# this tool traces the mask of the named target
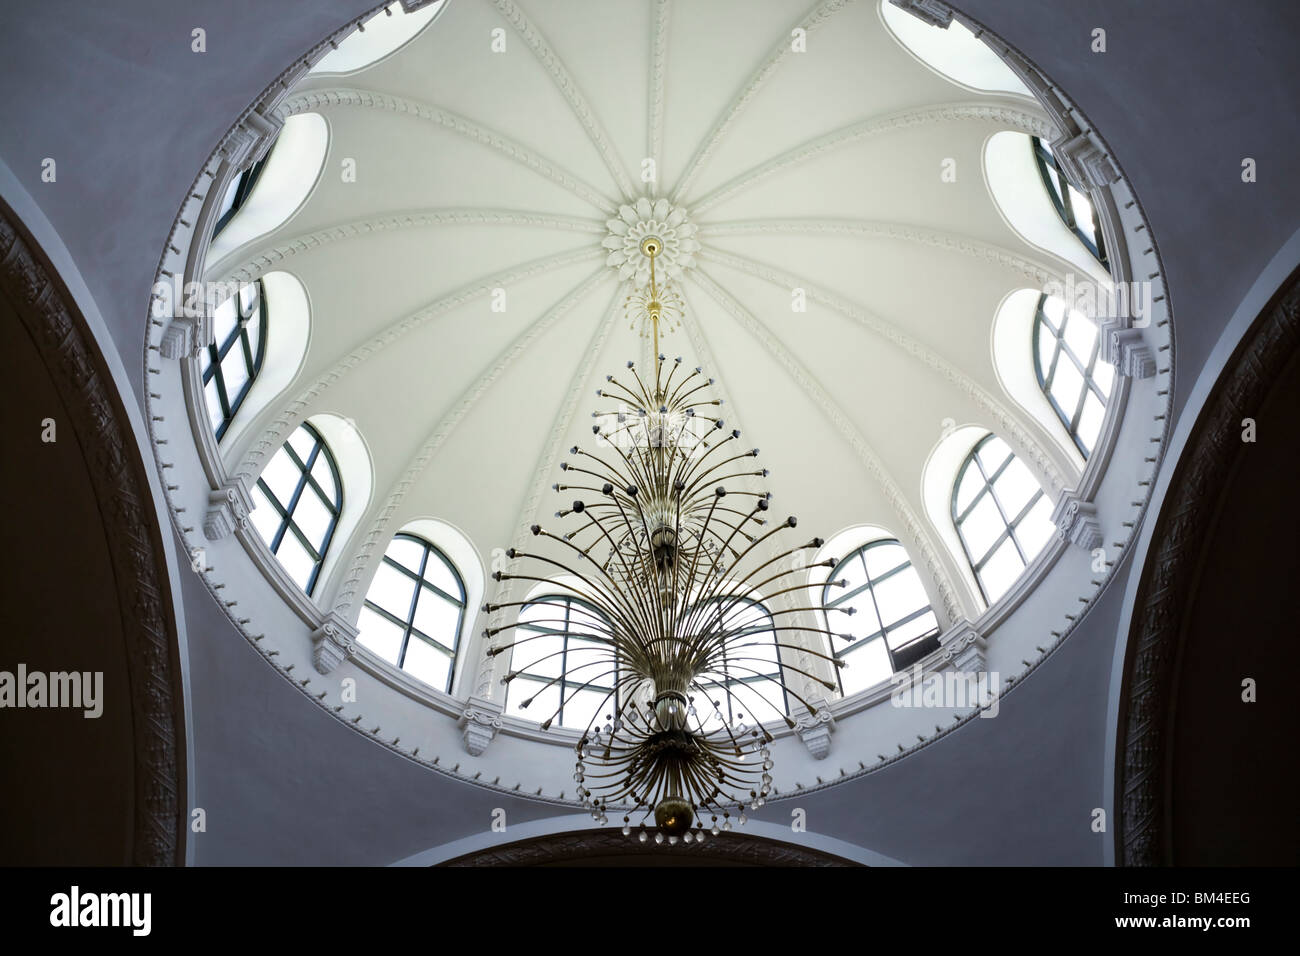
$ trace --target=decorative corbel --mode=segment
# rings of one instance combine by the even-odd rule
[[[480,756],[486,749],[502,726],[503,706],[498,702],[471,695],[468,700],[458,724],[462,731],[462,736],[467,752],[474,756]]]
[[[1066,176],[1070,180],[1082,189],[1091,190],[1111,185],[1119,179],[1119,171],[1094,132],[1090,130],[1073,134],[1065,133],[1051,144],[1052,151]]]
[[[816,710],[815,715],[801,705],[798,709],[800,714],[795,718],[795,730],[813,757],[818,760],[824,759],[829,754],[831,747],[831,737],[835,728],[835,720],[828,703],[825,699],[817,699],[809,698],[809,702]]]
[[[205,536],[208,540],[221,540],[247,524],[249,514],[253,508],[248,479],[243,476],[235,476],[226,479],[220,487],[209,492],[209,508],[205,515],[203,527]]]
[[[1141,329],[1130,327],[1127,317],[1103,317],[1099,322],[1100,346],[1100,357],[1116,367],[1119,374],[1134,378],[1145,378],[1153,376],[1156,371],[1155,355],[1145,341]]]
[[[345,620],[337,611],[331,610],[325,617],[321,625],[312,633],[313,649],[313,663],[317,671],[322,674],[328,674],[334,670],[352,653],[358,632],[356,628]]]
[[[1066,492],[1059,497],[1051,516],[1052,522],[1056,525],[1058,537],[1089,551],[1099,547],[1102,542],[1102,533],[1095,504],[1082,499],[1076,492]]]
[[[986,670],[986,641],[970,621],[962,618],[956,624],[940,637],[940,647],[943,663],[950,663],[958,672],[975,673]]]

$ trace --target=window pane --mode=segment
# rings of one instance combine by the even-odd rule
[[[305,428],[299,426],[290,436],[288,442],[297,454],[300,460],[305,464],[308,460],[315,443],[315,437]]]
[[[1036,503],[1016,529],[1019,540],[1026,553],[1026,559],[1032,560],[1055,533],[1056,529],[1050,519],[1052,504],[1044,494]]]
[[[367,594],[366,600],[381,607],[402,621],[407,621],[410,613],[410,606],[415,586],[414,580],[387,564],[381,562]]]
[[[271,542],[281,523],[281,518],[279,514],[268,500],[260,487],[254,486],[251,494],[253,509],[250,513],[250,520],[260,537],[267,543]]]
[[[587,690],[580,690],[576,692],[571,688],[566,691],[566,700],[562,725],[569,728],[585,730],[598,715],[603,723],[604,715],[602,708],[612,714],[613,702],[612,695],[606,703],[606,693],[601,691]]]
[[[1048,296],[1043,302],[1042,307],[1043,313],[1051,328],[1059,330],[1062,323],[1065,311],[1064,300],[1056,296]]]
[[[414,621],[415,627],[434,639],[450,648],[455,648],[457,640],[460,618],[460,609],[445,600],[427,587],[421,587],[420,596],[417,602]]]
[[[851,634],[858,638],[870,636],[880,630],[881,626],[873,600],[869,591],[864,591],[842,606],[856,609],[852,616],[832,612],[833,630]]]
[[[261,477],[281,505],[288,507],[302,473],[282,449],[274,455],[263,472]]]
[[[451,668],[451,657],[413,634],[407,646],[406,656],[403,663],[403,669],[411,675],[440,690],[446,690]]]
[[[323,545],[333,517],[331,513],[327,510],[317,494],[310,486],[305,487],[293,514],[293,520],[313,547],[319,552]]]
[[[225,344],[236,329],[238,320],[235,296],[231,296],[213,310],[214,334],[214,341],[219,349]]]
[[[984,480],[976,466],[972,465],[965,469],[962,475],[956,500],[957,515],[963,514],[978,494],[984,484]]]
[[[1052,372],[1052,362],[1056,349],[1057,341],[1048,328],[1044,324],[1040,329],[1037,341],[1037,357],[1040,375],[1045,379]]]
[[[1113,382],[1114,372],[1114,367],[1108,363],[1103,361],[1099,358],[1094,365],[1092,373],[1093,380],[1101,390],[1106,397],[1109,398]]]
[[[991,496],[986,493],[959,527],[965,540],[973,562],[978,564],[983,558],[1006,526]]]
[[[558,635],[540,634],[535,631],[521,628],[518,642],[513,649],[513,654],[510,664],[511,669],[515,671],[526,671],[531,675],[548,677],[559,676],[563,665],[561,652],[564,648],[564,639]]]
[[[1013,519],[1018,516],[1039,488],[1038,484],[1029,470],[1019,459],[1013,459],[994,483],[994,490],[1007,516]]]
[[[358,622],[358,642],[389,662],[396,665],[403,635],[403,630],[369,608],[363,607]]]
[[[204,390],[205,400],[210,422],[215,430],[223,422],[223,415],[215,378],[206,384]]]
[[[294,581],[305,590],[315,567],[315,561],[304,549],[296,537],[291,533],[286,533],[283,538],[280,547],[276,553],[276,557]]]
[[[338,492],[331,468],[325,455],[321,453],[313,465],[311,475],[325,494],[328,501],[333,505],[338,501]],[[418,572],[418,564],[412,569]]]
[[[978,456],[986,474],[992,475],[1011,454],[1009,447],[999,438],[994,436],[983,443],[978,452]]]
[[[386,557],[395,561],[410,570],[412,574],[418,575],[425,550],[424,546],[419,543],[408,538],[396,537],[390,543],[385,553]],[[317,469],[313,468],[313,474],[316,475]]]
[[[545,684],[520,678],[512,682],[507,699],[507,712],[511,713],[540,724],[556,713],[560,700],[558,683],[542,689]],[[533,702],[525,709],[524,702],[535,695]]]
[[[1104,414],[1104,407],[1100,401],[1093,393],[1089,392],[1084,401],[1084,405],[1077,431],[1078,436],[1089,453],[1094,449],[1100,432]]]
[[[980,576],[989,604],[993,603],[1007,591],[1023,571],[1024,565],[1012,542],[1009,538],[998,548],[980,572]]]
[[[928,601],[918,576],[912,568],[897,574],[874,586],[874,592],[881,616],[887,627],[927,605]]]
[[[846,696],[875,685],[889,677],[892,671],[883,637],[863,645],[843,657],[846,666],[840,669],[840,679]]]
[[[887,636],[890,647],[896,651],[912,641],[937,629],[937,619],[932,611],[930,611],[889,632]]]
[[[1090,358],[1097,336],[1096,328],[1090,320],[1082,313],[1072,309],[1063,335],[1066,343],[1080,361],[1087,363]]]
[[[863,554],[867,569],[873,579],[878,578],[885,573],[899,567],[908,561],[907,554],[900,544],[880,544],[867,548]]]
[[[426,565],[425,574],[425,579],[453,597],[463,598],[463,591],[455,576],[444,562],[435,554],[430,554]]]
[[[233,405],[245,384],[249,379],[249,371],[240,345],[236,344],[226,356],[221,365],[223,377],[225,381],[227,396]],[[232,415],[235,410],[232,406]]]
[[[1072,417],[1077,406],[1084,384],[1082,376],[1073,362],[1063,356],[1058,362],[1051,386],[1051,392],[1066,415]]]

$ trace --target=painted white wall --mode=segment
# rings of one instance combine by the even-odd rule
[[[939,539],[950,553],[958,570],[980,607],[986,606],[980,595],[980,590],[951,517],[951,499],[954,483],[961,465],[975,444],[989,432],[988,428],[978,425],[965,425],[956,428],[938,441],[927,458],[922,477],[922,491],[925,513]]]
[[[350,556],[345,555],[343,544],[357,526],[370,504],[374,488],[374,467],[369,447],[358,429],[348,420],[332,414],[316,414],[307,419],[322,435],[335,457],[343,487],[343,505],[329,549],[322,564],[315,593],[321,595],[330,594],[330,578],[341,566],[346,567]]]

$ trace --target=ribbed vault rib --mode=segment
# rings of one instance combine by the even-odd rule
[[[626,201],[636,195],[621,161],[615,153],[599,120],[561,60],[550,47],[540,32],[513,0],[495,0],[495,5],[530,47],[568,103],[604,162]]]
[[[757,235],[843,236],[853,238],[890,239],[953,251],[962,255],[999,265],[1017,273],[1039,288],[1051,280],[1064,281],[1065,268],[1037,261],[1000,246],[948,231],[883,221],[843,219],[756,219],[713,223],[699,228],[699,235],[711,237]]]
[[[815,377],[752,314],[704,271],[698,268],[691,275],[728,314],[758,342],[782,367],[808,396],[854,451],[872,478],[877,482],[928,569],[950,623],[963,616],[961,603],[954,594],[951,580],[926,529],[897,484],[862,434]]]
[[[583,389],[591,380],[595,364],[603,352],[606,342],[620,312],[621,300],[631,286],[625,282],[617,287],[604,316],[586,345],[585,354],[570,380],[564,400],[552,424],[535,466],[523,500],[518,510],[510,546],[525,540],[531,526],[541,522],[543,497],[551,489],[547,479],[555,473],[565,437],[571,429],[583,395],[591,395]],[[495,671],[494,660],[485,653],[490,642],[484,640],[479,654],[475,695],[485,699],[496,699],[496,692],[491,679]],[[512,579],[504,579],[496,583],[493,594],[487,603],[500,604],[514,600]],[[513,561],[506,571],[513,570]]]
[[[462,305],[476,297],[490,295],[493,290],[544,272],[603,257],[601,248],[584,248],[534,260],[514,269],[478,279],[396,322],[350,351],[283,407],[272,421],[264,427],[262,434],[243,454],[236,473],[250,480],[260,473],[262,460],[278,449],[324,391],[373,355],[433,318]]]
[[[792,35],[794,29],[802,28],[809,33],[835,13],[854,0],[823,0],[807,12],[778,38],[766,59],[751,76],[746,84],[719,114],[710,133],[703,139],[682,173],[672,199],[674,203],[679,203],[686,194],[695,177],[708,161],[719,142],[753,97],[785,58],[793,52]]]
[[[782,289],[803,288],[808,297],[838,311],[862,328],[884,339],[936,371],[966,394],[991,417],[1000,433],[1020,456],[1031,462],[1033,470],[1047,482],[1046,490],[1055,501],[1066,485],[1058,464],[1045,449],[1045,444],[1033,437],[1025,427],[1040,428],[1037,422],[1023,420],[999,402],[974,380],[954,365],[896,327],[863,307],[812,284],[807,279],[746,257],[705,249],[699,254],[702,259],[719,263],[764,280]]]
[[[924,125],[970,121],[980,121],[998,124],[1002,127],[1050,139],[1054,132],[1052,125],[1039,114],[1017,104],[991,105],[984,103],[953,103],[908,110],[851,124],[812,139],[749,169],[728,180],[689,205],[693,216],[697,219],[704,211],[759,180],[791,166],[799,164],[833,150],[869,137]]]
[[[350,569],[340,588],[334,607],[345,610],[351,607],[359,587],[371,566],[377,544],[386,537],[388,524],[408,491],[418,480],[431,460],[446,440],[479,400],[535,339],[547,331],[572,310],[599,283],[610,278],[609,270],[603,266],[559,298],[556,303],[522,332],[476,375],[471,385],[463,391],[447,413],[440,419],[409,463],[402,476],[389,490],[383,507],[374,519]]]
[[[251,282],[280,265],[287,259],[342,241],[406,229],[466,225],[493,225],[546,228],[567,232],[603,235],[608,231],[603,221],[522,211],[460,208],[440,208],[423,210],[413,210],[388,216],[353,220],[280,241],[249,254],[245,245],[242,263],[231,269],[218,272],[224,281]]]
[[[663,129],[670,0],[656,0],[651,45],[651,70],[648,82],[647,131],[647,156],[654,163],[655,177],[649,184],[651,195],[657,195],[661,163],[662,133]]]
[[[715,394],[725,402],[722,413],[733,427],[745,434],[754,434],[744,429],[736,412],[736,405],[727,386],[728,376],[714,355],[688,295],[683,288],[683,294],[687,307],[682,318],[682,328],[686,333],[697,361],[708,373],[716,377]],[[808,654],[804,648],[816,639],[808,632],[796,633],[785,639],[800,646],[795,663],[802,672],[790,675],[800,687],[799,692],[807,701],[826,696],[826,689],[805,675],[822,672],[826,666],[821,660]],[[795,606],[794,595],[787,593],[775,597],[776,606],[768,609],[789,611]],[[760,560],[766,560],[776,556],[775,540],[764,547]],[[817,627],[825,626],[826,622],[818,620],[814,622]],[[761,448],[767,443],[760,441],[752,443]],[[827,649],[819,645],[815,650],[825,653]]]
[[[316,112],[333,108],[363,108],[410,116],[438,125],[482,146],[494,150],[559,185],[603,212],[611,215],[618,207],[606,195],[571,172],[499,132],[480,125],[458,114],[442,108],[376,92],[340,88],[311,92],[289,97],[275,111],[280,120],[297,113]]]

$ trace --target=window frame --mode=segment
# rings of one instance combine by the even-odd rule
[[[278,529],[267,546],[273,555],[277,554],[286,534],[292,530],[300,545],[313,557],[314,565],[307,583],[303,589],[308,596],[312,595],[339,523],[344,504],[343,484],[336,459],[321,433],[307,421],[297,426],[312,436],[314,444],[305,464],[287,439],[279,450],[286,452],[300,473],[299,478],[290,502],[287,506],[279,500],[260,474],[255,484],[279,517]],[[332,516],[318,552],[293,519],[293,515],[302,496],[309,484]],[[335,484],[336,496],[332,502],[310,473],[321,452],[324,453]]]
[[[1071,319],[1072,310],[1067,303],[1063,303],[1061,330],[1053,329],[1044,309],[1049,294],[1041,292],[1036,308],[1030,346],[1037,380],[1040,388],[1086,461],[1094,450],[1087,447],[1078,432],[1088,394],[1093,393],[1100,402],[1104,413],[1110,399],[1095,379],[1093,373],[1100,358],[1101,334],[1093,323],[1095,334],[1090,356],[1085,364],[1065,340],[1065,330]],[[1067,415],[1051,389],[1062,353],[1074,364],[1086,385],[1079,395],[1077,406],[1072,415]],[[1044,325],[1055,341],[1050,370],[1043,372],[1039,344]],[[1084,321],[1091,321],[1084,316]]]
[[[206,386],[214,380],[222,421],[213,428],[218,444],[227,432],[263,367],[267,348],[268,316],[264,284],[260,278],[251,283],[256,289],[256,314],[243,310],[242,291],[248,284],[242,285],[234,295],[237,318],[235,327],[223,343],[212,342],[206,348],[208,361],[207,368],[200,370],[200,387],[203,392],[203,401],[207,403]],[[238,341],[248,377],[233,401],[229,397],[222,362]],[[259,331],[256,355],[248,339],[248,324],[255,317],[259,320]]]
[[[770,634],[776,652],[778,676],[782,694],[782,711],[787,718],[790,714],[790,697],[786,681],[785,668],[777,635],[777,628],[773,614],[762,601],[742,595],[717,595],[705,600],[704,605],[728,603],[732,607],[723,611],[724,615],[732,613],[739,607],[758,607],[768,623],[743,629],[737,633],[745,637],[756,634]],[[735,716],[733,695],[725,689],[739,683],[752,684],[769,683],[771,678],[760,674],[752,674],[742,677],[729,677],[727,670],[730,646],[730,642],[723,648],[722,681],[699,682],[702,687],[721,688],[726,710],[726,726],[734,726]],[[714,716],[711,693],[708,698],[709,717]],[[696,704],[697,719],[703,725],[706,719],[698,716],[701,708]],[[750,710],[750,717],[758,724],[762,723]],[[721,717],[721,707],[716,715]]]
[[[1036,490],[1013,521],[1008,520],[1005,509],[992,484],[1018,456],[1009,446],[1006,460],[1001,463],[991,476],[986,472],[978,456],[979,449],[999,436],[990,431],[974,445],[963,460],[952,486],[950,514],[965,556],[986,606],[991,606],[994,602],[989,599],[980,571],[998,551],[1009,536],[1022,562],[1022,573],[1038,555],[1027,556],[1025,548],[1015,531],[1046,493],[1036,479]],[[977,566],[971,555],[970,548],[961,524],[973,511],[985,494],[990,495],[1005,527],[988,547]],[[959,516],[957,505],[957,496],[967,470],[973,464],[978,470],[984,484]]]
[[[423,551],[418,572],[413,572],[406,566],[388,556],[387,549],[381,559],[381,567],[385,563],[415,583],[405,620],[397,618],[392,612],[370,601],[368,595],[362,605],[404,631],[395,666],[405,672],[404,664],[411,638],[423,641],[448,657],[450,662],[446,684],[442,689],[449,694],[453,686],[460,645],[465,625],[468,594],[463,577],[455,563],[437,545],[425,538],[410,532],[397,532],[392,540],[404,539],[421,546]],[[425,586],[458,609],[454,638],[450,648],[435,637],[416,628],[414,622],[417,609]],[[425,576],[431,556],[437,556],[451,573],[460,591],[459,599],[449,594]]]
[[[924,607],[891,624],[885,624],[874,590],[875,585],[909,569],[918,574],[909,554],[898,539],[887,537],[872,540],[860,545],[837,563],[822,587],[822,606],[827,609],[835,608],[866,591],[874,605],[880,629],[869,635],[861,636],[837,651],[834,641],[829,639],[832,658],[847,659],[847,655],[867,646],[877,639],[883,640],[892,672],[896,673],[901,669],[897,657],[907,650],[915,650],[918,644],[933,639],[936,647],[938,636],[942,630],[928,596]],[[866,552],[878,546],[897,546],[902,549],[905,556],[903,563],[873,578],[867,568],[865,561]],[[838,580],[841,570],[855,559],[859,560],[866,579],[865,583],[832,599],[830,595],[834,581]],[[925,615],[934,614],[936,623],[934,628],[916,636],[895,648],[890,644],[889,633]],[[835,667],[840,696],[846,696],[842,679],[842,668]],[[829,614],[823,611],[830,632]],[[911,662],[904,662],[904,668]]]
[[[1081,193],[1085,191],[1068,179],[1051,149],[1037,136],[1031,136],[1031,150],[1045,188],[1061,220],[1084,245],[1095,259],[1109,272],[1110,264],[1101,224],[1094,204],[1089,200],[1092,210],[1092,220],[1086,229],[1080,225],[1067,187],[1072,187]]]
[[[583,688],[606,695],[616,706],[621,682],[619,666],[616,658],[613,685],[593,686],[584,681],[570,681],[568,677],[567,659],[570,641],[584,641],[583,635],[573,633],[570,628],[572,606],[579,606],[588,614],[598,619],[612,631],[613,626],[608,617],[594,605],[579,597],[558,592],[551,592],[528,599],[519,609],[520,622],[515,629],[533,635],[538,633],[561,638],[560,675],[557,679],[521,671],[512,679],[505,704],[508,713],[510,695],[520,681],[526,681],[543,689],[547,685],[559,687],[559,705],[552,724],[569,730],[580,729],[564,723],[564,709],[568,702],[568,691]],[[560,605],[564,607],[564,629],[552,626],[541,626],[523,621],[523,616],[529,608],[539,604]],[[595,720],[600,720],[598,711]]]
[[[262,173],[274,147],[274,142],[262,158],[240,172],[234,184],[235,194],[230,207],[220,215],[212,231],[212,238],[216,237],[229,223],[249,199]],[[228,186],[222,197],[223,203],[230,190]]]

